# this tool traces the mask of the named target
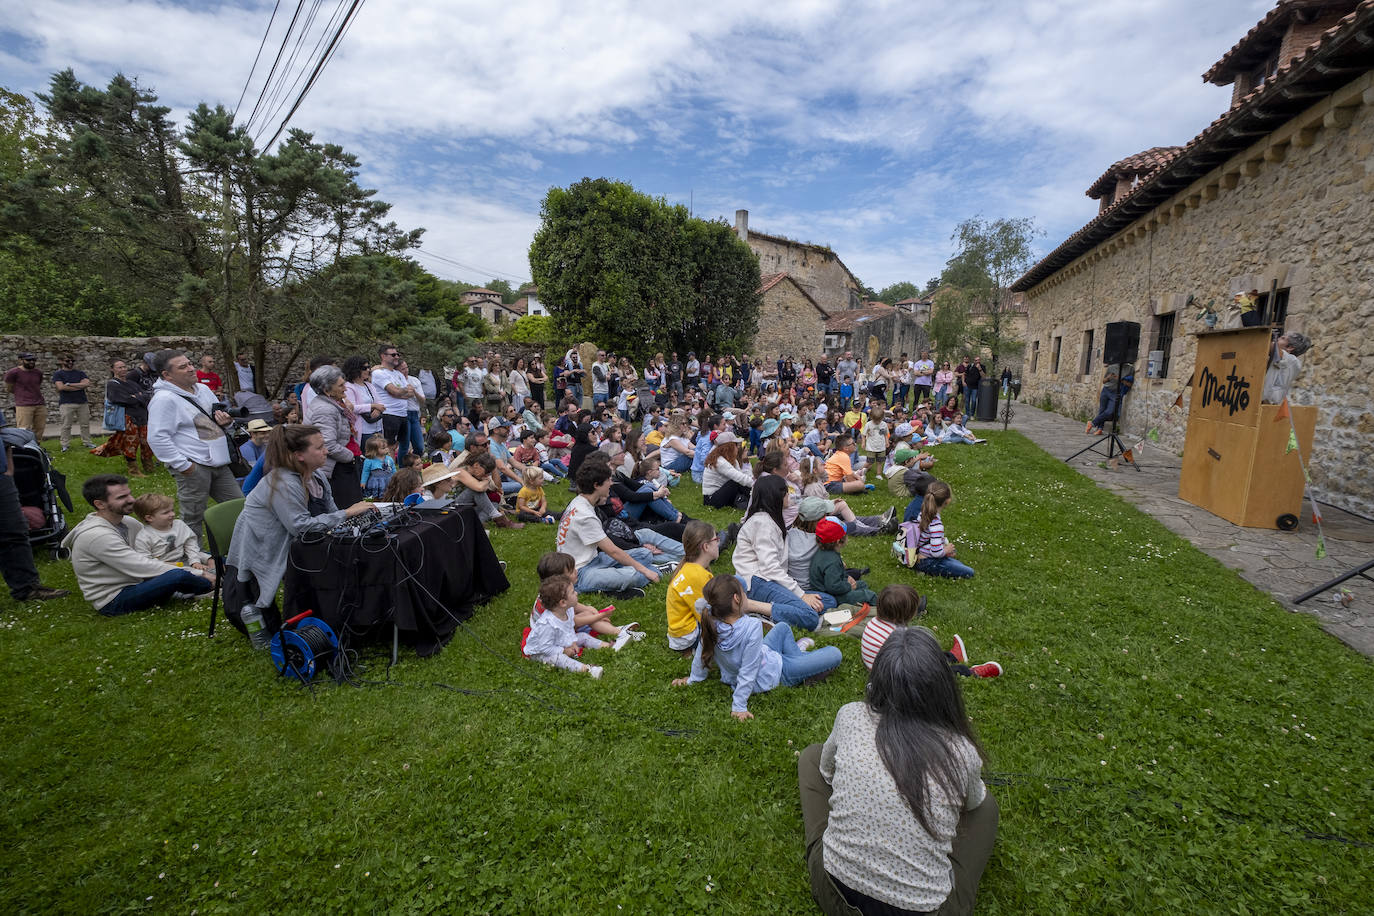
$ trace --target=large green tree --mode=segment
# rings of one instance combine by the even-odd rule
[[[542,204],[541,225],[530,248],[530,266],[542,300],[549,304],[559,337],[583,337],[641,357],[659,350],[714,350],[751,339],[757,325],[759,273],[753,254],[723,223],[693,219],[684,207],[637,192],[628,183],[587,178],[567,188],[551,188]]]
[[[1010,285],[1032,265],[1033,240],[1043,233],[1031,218],[1001,218],[991,221],[974,216],[959,223],[951,237],[958,247],[955,254],[947,263],[939,282],[962,292],[965,300],[979,319],[975,329],[977,340],[991,351],[992,365],[996,365],[1000,355],[1019,350],[1023,344],[1007,335],[1006,321],[1011,305]]]
[[[909,281],[900,281],[884,288],[877,293],[876,299],[890,305],[906,299],[918,298],[922,295],[920,288],[915,284]]]

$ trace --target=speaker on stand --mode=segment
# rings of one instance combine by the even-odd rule
[[[1138,360],[1141,328],[1140,322],[1120,321],[1107,324],[1103,349],[1103,363],[1108,366],[1117,365],[1115,400],[1115,410],[1110,420],[1112,425],[1110,433],[1104,437],[1108,445],[1107,459],[1110,464],[1117,455],[1125,456],[1128,451],[1117,434],[1118,421],[1123,405],[1122,378],[1125,366]],[[1094,442],[1065,459],[1066,463],[1089,451],[1095,451],[1102,439]],[[1132,456],[1129,461],[1139,473],[1139,467]]]

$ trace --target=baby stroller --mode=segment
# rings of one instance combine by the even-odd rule
[[[54,558],[65,558],[69,552],[60,544],[69,527],[61,507],[71,512],[72,504],[65,486],[65,475],[55,469],[47,452],[40,447],[31,431],[7,426],[0,429],[0,437],[10,449],[14,481],[26,519],[30,519],[29,541],[32,546],[45,545]],[[37,528],[33,524],[39,517],[41,512],[42,525]]]

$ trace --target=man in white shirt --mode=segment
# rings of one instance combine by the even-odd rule
[[[914,383],[916,390],[915,404],[918,405],[929,398],[932,390],[935,365],[928,350],[922,350],[920,357],[916,362],[914,368]]]
[[[609,498],[611,472],[608,464],[597,461],[583,462],[576,475],[579,495],[570,502],[559,521],[556,543],[556,549],[572,556],[577,569],[577,592],[603,592],[624,599],[644,596],[643,586],[659,580],[659,573],[654,564],[654,554],[645,546],[626,551],[617,546],[606,534],[595,508]]]
[[[604,351],[598,351],[596,360],[592,366],[592,408],[595,415],[600,405],[608,401],[610,368],[606,361],[606,355]]]
[[[214,409],[216,398],[209,388],[196,380],[196,368],[182,350],[163,349],[155,354],[153,366],[161,374],[148,407],[148,441],[156,457],[166,465],[175,480],[181,518],[199,537],[202,532],[202,521],[209,498],[219,502],[241,498],[243,493],[230,468],[230,442],[224,429],[232,421],[224,411]]]
[[[464,396],[470,410],[469,417],[475,425],[478,421],[478,413],[481,409],[483,397],[483,382],[486,372],[477,357],[469,357],[461,374],[461,380]]]
[[[409,448],[408,413],[415,398],[406,374],[400,371],[401,355],[395,346],[385,343],[379,346],[380,368],[373,371],[372,380],[379,401],[384,409],[382,420],[384,437],[388,443],[396,446],[396,465],[400,468]]]
[[[251,353],[245,349],[237,352],[234,366],[237,376],[239,391],[250,392],[256,391],[254,371],[254,367],[251,362]]]

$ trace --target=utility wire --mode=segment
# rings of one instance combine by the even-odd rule
[[[324,68],[332,58],[339,44],[354,20],[358,10],[362,7],[363,0],[353,0],[341,28],[335,34],[324,54],[314,69],[309,79],[294,103],[274,133],[262,147],[264,150],[269,149],[285,129],[290,120],[315,84]]]
[[[261,57],[266,41],[270,34],[277,13],[280,6],[280,0],[276,0],[272,13],[256,54],[254,61],[244,85],[239,99],[234,108],[233,114],[236,115],[245,97],[246,93]]]
[[[514,281],[523,282],[526,278],[506,272],[484,268],[476,265],[465,263],[423,248],[416,248],[411,250],[414,253],[446,263],[459,268],[492,277]]]
[[[263,106],[263,116],[258,120],[257,134],[259,138],[276,119],[286,100],[296,93],[296,89],[306,72],[318,58],[318,45],[306,56],[297,70],[297,62],[301,55],[304,43],[311,30],[323,0],[312,0],[310,9],[301,28],[298,33],[293,48],[282,69],[280,77]],[[296,76],[288,88],[287,83],[293,70]],[[321,35],[320,40],[328,33],[330,27],[327,24]],[[346,0],[339,0],[340,8]]]
[[[270,69],[264,81],[263,86],[248,118],[243,125],[246,130],[256,117],[281,60],[304,5],[305,0],[297,0],[296,8]]]

